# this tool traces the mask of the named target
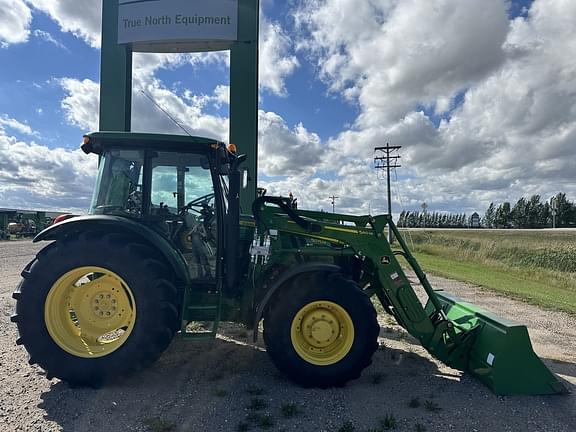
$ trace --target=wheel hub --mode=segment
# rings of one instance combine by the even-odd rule
[[[338,319],[327,309],[318,309],[308,314],[302,321],[303,336],[308,344],[315,348],[324,348],[334,342],[339,336],[339,328]]]
[[[101,318],[110,318],[116,315],[117,309],[118,301],[115,295],[105,291],[102,291],[93,296],[91,303],[92,307],[92,312],[96,317]]]
[[[351,349],[354,339],[354,327],[351,317],[343,307],[331,301],[316,301],[306,305],[297,312],[292,322],[291,329],[291,340],[294,349],[299,356],[311,364],[320,365],[330,365],[343,359]]]

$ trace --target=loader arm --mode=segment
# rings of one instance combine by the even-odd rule
[[[365,288],[366,295],[376,296],[386,311],[393,315],[399,324],[418,340],[427,351],[450,367],[471,372],[499,394],[542,394],[565,392],[564,386],[544,365],[533,352],[525,326],[518,326],[505,320],[499,319],[477,307],[437,292],[431,286],[390,216],[355,216],[291,209],[284,198],[264,196],[254,201],[253,212],[260,232],[277,232],[276,239],[272,239],[273,255],[292,254],[303,256],[353,255],[362,262],[362,272],[360,282]],[[397,258],[398,254],[403,256],[414,271],[427,295],[428,301],[425,306],[421,303]],[[328,242],[338,248],[320,247],[316,244],[303,242],[296,248],[282,247],[282,236],[296,236]],[[390,226],[401,248],[394,251],[386,239],[385,226]],[[515,346],[518,354],[507,351],[507,346]],[[523,370],[520,375],[514,370]],[[491,339],[495,341],[491,347]]]

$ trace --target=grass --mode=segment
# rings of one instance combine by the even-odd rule
[[[576,314],[576,233],[557,233],[537,231],[532,232],[520,231],[451,230],[447,231],[426,231],[410,232],[407,236],[418,261],[425,271],[441,276],[476,284],[496,292],[546,308]]]
[[[384,418],[380,419],[378,423],[378,426],[373,428],[369,428],[367,432],[382,432],[390,430],[396,429],[397,423],[396,418],[391,414],[387,414]]]
[[[424,408],[429,411],[434,412],[438,412],[442,409],[441,408],[435,401],[429,400],[425,400],[424,403]]]
[[[387,414],[381,421],[380,419],[380,427],[384,430],[391,430],[396,428],[397,422],[395,417],[391,414]]]
[[[158,417],[150,418],[144,420],[143,422],[149,432],[171,432],[176,430],[176,424],[171,421],[162,419]]]

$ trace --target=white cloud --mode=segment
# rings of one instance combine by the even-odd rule
[[[23,0],[0,0],[0,47],[6,47],[12,44],[22,43],[27,41],[30,33],[29,27],[32,19],[32,15],[30,10]]]
[[[270,21],[262,16],[260,23],[259,69],[260,88],[280,96],[287,96],[287,91],[285,83],[286,79],[299,67],[299,62],[296,56],[292,54],[293,44],[289,36],[279,23]]]
[[[213,137],[225,141],[228,134],[228,122],[227,118],[206,114],[202,110],[202,104],[197,100],[189,103],[184,99],[165,87],[156,78],[145,82],[136,81],[133,94],[133,101],[132,130],[142,132],[174,133],[179,134],[185,133],[177,125],[139,90],[142,90],[179,123],[185,127],[191,134],[195,135]],[[67,120],[70,124],[75,125],[87,131],[98,130],[99,108],[99,84],[87,79],[81,81],[76,79],[64,78],[59,81],[66,94],[61,104]]]
[[[0,117],[0,133],[5,133],[5,129],[7,128],[17,132],[25,135],[34,136],[38,135],[37,132],[33,131],[31,127],[27,124],[19,121],[15,119],[11,118],[5,114],[1,114]]]
[[[36,37],[44,41],[52,44],[59,48],[63,49],[67,51],[69,51],[68,50],[65,45],[64,45],[53,37],[50,33],[39,29],[35,29],[33,33],[35,37]]]
[[[419,104],[430,104],[448,99],[458,91],[471,85],[484,77],[500,65],[504,58],[502,47],[509,27],[504,1],[500,0],[446,0],[432,3],[421,0],[357,2],[353,0],[340,0],[335,2],[317,1],[308,2],[296,15],[298,25],[306,31],[308,36],[300,45],[315,56],[322,77],[333,91],[341,92],[360,103],[362,112],[357,122],[359,127],[368,127],[396,120]]]
[[[301,122],[291,130],[287,125],[284,119],[274,112],[259,111],[259,133],[258,137],[259,147],[259,171],[268,176],[286,176],[298,174],[313,174],[316,168],[320,164],[324,150],[318,135],[307,130]]]
[[[299,34],[299,51],[314,63],[319,77],[333,93],[360,109],[353,127],[323,142],[308,124],[288,125],[279,113],[259,111],[260,170],[267,176],[281,176],[264,182],[270,192],[285,195],[292,189],[304,207],[331,209],[327,195],[338,194],[337,209],[355,213],[382,210],[384,190],[371,165],[372,147],[387,143],[402,145],[403,166],[396,185],[403,204],[416,208],[425,200],[430,206],[429,210],[482,211],[490,201],[513,200],[536,192],[546,197],[560,190],[576,196],[574,181],[576,129],[576,41],[573,37],[576,14],[576,2],[565,0],[535,0],[527,17],[508,21],[505,0],[370,0],[363,2],[348,0],[308,0],[295,13]],[[170,89],[155,76],[158,69],[174,69],[191,64],[225,69],[230,62],[227,52],[189,55],[139,54],[135,56],[134,130],[183,133],[138,91],[142,89],[193,133],[227,140],[229,119],[213,112],[229,102],[229,86],[219,85],[209,94],[199,94],[180,84]],[[260,57],[261,90],[280,97],[288,94],[287,80],[300,65],[293,51],[293,38],[277,22],[262,18]],[[68,96],[61,102],[69,122],[90,131],[97,129],[98,103],[98,84],[88,80],[64,79],[60,81]],[[100,35],[97,27],[80,32],[84,17],[75,16],[72,2],[41,0],[33,6],[45,11],[68,30],[96,46]],[[99,12],[92,8],[86,15],[99,23]]]
[[[66,120],[71,124],[79,127],[87,131],[91,131],[98,130],[99,108],[99,84],[87,79],[81,81],[73,78],[65,78],[60,80],[60,84],[67,94],[60,104],[65,114]]]
[[[63,32],[69,32],[84,40],[91,46],[96,48],[100,46],[102,0],[26,0],[29,6],[45,13],[56,22],[57,22]]]
[[[347,167],[371,154],[372,148],[388,141],[402,146],[403,166],[399,171],[407,177],[398,181],[404,204],[417,207],[424,201],[445,210],[483,210],[491,200],[517,200],[520,196],[537,193],[546,198],[560,190],[576,195],[576,187],[573,183],[576,135],[576,41],[573,36],[576,19],[576,3],[563,0],[535,0],[527,17],[509,21],[506,15],[507,2],[500,0],[445,0],[431,3],[423,0],[374,0],[360,3],[350,0],[325,1],[311,0],[297,11],[296,18],[302,33],[299,46],[317,65],[320,77],[332,90],[360,107],[360,113],[352,130],[343,132],[331,140],[323,168],[340,165]],[[345,175],[342,168],[340,193],[356,180]],[[351,194],[369,199],[368,193],[351,188]],[[437,125],[431,114],[446,118]],[[455,100],[460,92],[465,93],[457,107]]]
[[[7,134],[0,127],[0,206],[14,208],[28,209],[87,211],[89,205],[97,167],[97,158],[88,156],[79,150],[70,151],[61,148],[53,149],[32,142],[28,143],[19,140]]]

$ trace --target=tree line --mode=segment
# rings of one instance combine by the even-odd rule
[[[529,198],[522,197],[512,206],[510,202],[504,202],[498,205],[491,202],[483,217],[477,222],[472,218],[463,213],[458,214],[420,211],[401,211],[397,225],[404,228],[424,227],[435,228],[533,228],[562,227],[576,227],[576,204],[567,200],[566,193],[559,193],[543,203],[540,195],[533,195]]]
[[[401,211],[397,225],[403,228],[425,227],[434,228],[464,228],[469,226],[470,222],[465,213],[458,214],[448,213],[429,212],[409,211]]]
[[[556,227],[576,227],[576,205],[568,200],[565,193],[559,193],[547,201],[541,202],[541,195],[533,195],[529,198],[520,198],[513,207],[508,201],[500,204],[496,207],[495,203],[490,203],[482,221],[482,225],[487,228],[543,228],[555,226]]]

